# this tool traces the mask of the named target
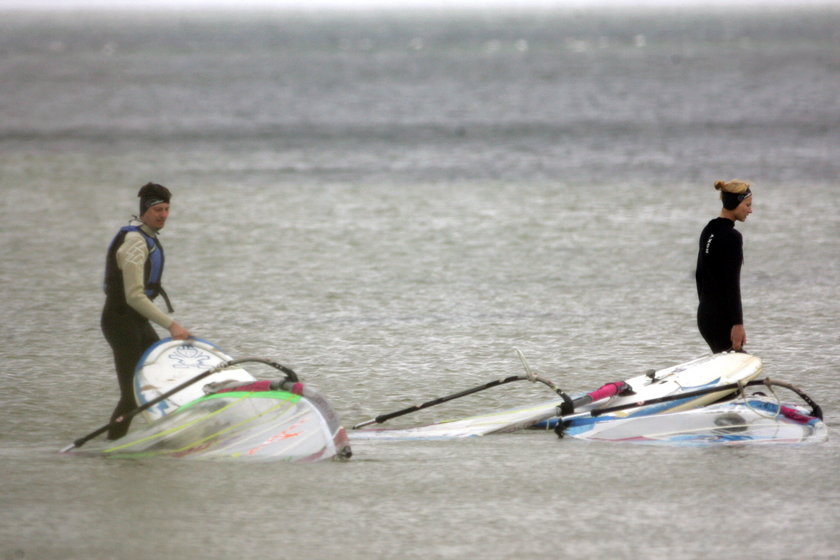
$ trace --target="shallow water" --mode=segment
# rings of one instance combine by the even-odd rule
[[[0,143],[2,323],[0,394],[0,558],[241,558],[509,558],[604,555],[620,558],[731,558],[836,557],[840,550],[835,524],[840,508],[834,426],[838,424],[840,197],[838,193],[838,11],[828,8],[818,12],[613,14],[578,12],[484,16],[226,17],[9,16],[0,22]],[[348,426],[382,413],[522,371],[513,348],[522,349],[537,372],[573,392],[688,360],[707,351],[695,327],[696,294],[693,277],[697,235],[718,208],[712,181],[736,176],[754,181],[755,213],[742,225],[746,258],[742,278],[749,350],[763,359],[766,375],[798,384],[822,405],[832,437],[825,445],[798,448],[678,449],[589,444],[535,431],[453,442],[356,442],[349,463],[247,465],[168,461],[116,461],[60,456],[55,451],[106,422],[117,395],[109,351],[99,331],[100,279],[107,242],[135,209],[135,189],[150,179],[168,185],[175,194],[172,217],[162,236],[167,250],[166,284],[182,324],[236,356],[260,355],[281,361],[328,396]],[[548,399],[546,388],[522,383],[494,389],[391,422],[395,427]]]

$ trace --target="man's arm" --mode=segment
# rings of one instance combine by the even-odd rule
[[[122,272],[126,300],[127,304],[143,316],[164,328],[169,329],[174,321],[154,304],[144,292],[144,274],[145,264],[149,254],[148,248],[145,240],[139,232],[129,232],[125,237],[123,244],[118,250],[116,256],[118,266]]]

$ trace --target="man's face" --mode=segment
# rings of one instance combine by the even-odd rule
[[[148,226],[155,230],[159,230],[163,228],[168,217],[170,207],[169,203],[162,202],[147,209],[140,218]]]

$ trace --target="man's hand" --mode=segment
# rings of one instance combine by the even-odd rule
[[[177,323],[173,321],[169,328],[170,335],[173,340],[184,340],[192,337],[191,333],[186,329],[181,326]]]

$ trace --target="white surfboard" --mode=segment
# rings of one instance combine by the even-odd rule
[[[706,356],[681,364],[657,371],[650,375],[645,374],[629,379],[628,382],[636,394],[618,398],[588,408],[603,408],[655,399],[662,397],[741,382],[746,382],[756,378],[763,369],[762,361],[756,356],[740,352],[727,352]],[[650,406],[626,410],[614,414],[624,417],[636,414],[650,414],[666,411],[673,412],[696,408],[717,401],[737,390],[731,389],[713,392],[684,400],[677,400]]]
[[[142,406],[188,380],[232,358],[211,343],[200,339],[176,340],[166,338],[151,346],[140,359],[135,369],[134,386],[135,397],[138,405]],[[143,416],[150,421],[158,419],[174,411],[179,407],[204,395],[203,387],[209,383],[229,381],[253,381],[255,377],[242,368],[235,367],[214,373],[183,389],[144,411]]]

